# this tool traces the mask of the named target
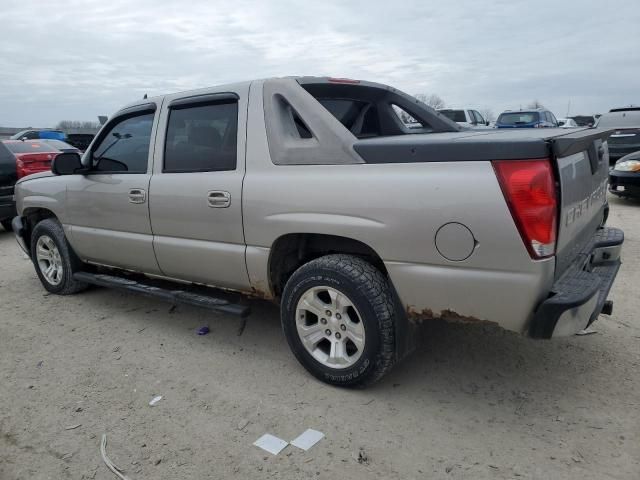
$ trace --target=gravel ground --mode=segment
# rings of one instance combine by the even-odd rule
[[[47,295],[9,232],[0,234],[0,479],[114,479],[99,456],[101,434],[108,434],[108,455],[134,479],[270,478],[295,479],[307,478],[394,479],[430,478],[640,479],[640,329],[639,310],[640,204],[613,198],[610,224],[625,228],[624,263],[611,296],[615,302],[613,317],[601,317],[595,325],[598,334],[550,341],[535,341],[490,326],[449,324],[437,320],[424,326],[417,351],[375,386],[363,391],[340,390],[315,381],[294,361],[281,332],[276,307],[256,300],[244,334],[238,336],[238,319],[183,306],[176,309],[158,301],[99,288],[69,298]],[[266,431],[289,441],[307,428],[320,430],[327,436],[307,453],[290,446],[275,458],[251,445]],[[197,337],[195,329],[208,324],[212,333]],[[156,394],[164,397],[154,408],[147,405]]]

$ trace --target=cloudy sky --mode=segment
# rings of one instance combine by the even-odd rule
[[[603,112],[614,106],[640,103],[640,2],[633,0],[496,1],[492,0],[420,1],[359,0],[321,1],[254,0],[182,2],[178,0],[74,0],[55,3],[50,0],[3,0],[0,12],[0,126],[53,126],[60,120],[94,120],[147,93],[153,95],[255,78],[291,75],[325,75],[365,79],[391,84],[410,93],[437,93],[451,106],[489,107],[495,112],[525,106],[535,98],[563,117],[571,101],[571,114]]]

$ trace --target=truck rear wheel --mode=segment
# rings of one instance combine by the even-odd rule
[[[35,227],[31,236],[31,257],[35,266],[36,272],[45,289],[52,293],[63,295],[73,294],[87,288],[88,284],[74,280],[73,274],[81,269],[82,263],[72,250],[66,240],[62,226],[56,219],[48,218],[39,222]]]
[[[380,271],[363,259],[349,255],[337,254],[315,259],[296,270],[288,281],[283,292],[281,318],[284,332],[290,347],[298,360],[312,375],[327,383],[339,386],[366,386],[380,379],[393,365],[395,358],[395,313],[392,293],[388,281]]]

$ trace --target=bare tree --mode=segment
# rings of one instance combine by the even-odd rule
[[[486,121],[491,122],[495,121],[496,118],[494,113],[492,109],[490,108],[484,108],[479,111],[479,112],[483,117]]]
[[[544,108],[544,106],[539,100],[535,99],[533,101],[528,104],[528,108],[534,109],[543,108]]]
[[[428,95],[424,94],[415,94],[414,97],[425,104],[434,109],[441,109],[445,107],[445,101],[440,97],[436,94],[432,94]]]

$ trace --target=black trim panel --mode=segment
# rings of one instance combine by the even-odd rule
[[[550,154],[548,143],[542,139],[509,139],[485,138],[473,138],[458,142],[453,139],[447,139],[439,140],[433,137],[439,134],[427,134],[423,135],[408,135],[401,137],[389,137],[377,139],[359,141],[354,144],[355,151],[368,163],[376,164],[391,163],[410,163],[433,162],[462,161],[483,161],[546,158]]]
[[[245,317],[250,314],[250,309],[246,306],[232,303],[227,300],[198,292],[189,291],[186,286],[182,289],[172,289],[175,285],[167,284],[169,288],[164,288],[148,284],[139,282],[125,278],[106,274],[95,274],[87,272],[78,272],[73,275],[75,280],[95,285],[118,289],[136,293],[165,300],[175,304],[185,304],[209,309]]]
[[[553,138],[553,150],[555,155],[559,157],[568,156],[582,151],[586,151],[593,145],[596,140],[605,141],[614,130],[602,129],[594,129],[581,130]]]
[[[156,103],[151,102],[149,103],[141,104],[125,108],[116,112],[113,116],[108,123],[111,123],[112,120],[124,115],[128,115],[147,111],[150,112],[156,112],[157,107]]]
[[[174,109],[185,108],[195,105],[201,104],[220,103],[227,103],[236,102],[240,99],[236,93],[230,92],[225,93],[220,93],[197,95],[175,99],[169,103],[168,108]]]

